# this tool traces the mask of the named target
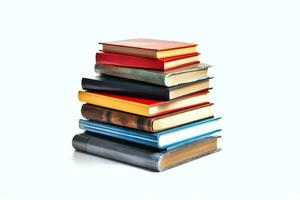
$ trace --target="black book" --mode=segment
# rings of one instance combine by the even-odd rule
[[[82,78],[82,88],[85,90],[116,94],[128,96],[140,97],[142,98],[160,100],[169,100],[196,92],[205,90],[209,89],[209,78],[203,79],[205,80],[200,80],[172,87],[166,87],[143,82],[109,76],[105,75],[101,75],[94,78]]]

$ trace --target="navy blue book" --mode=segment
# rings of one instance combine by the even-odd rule
[[[202,120],[180,126],[166,130],[154,133],[132,129],[120,126],[113,125],[111,124],[98,122],[90,120],[86,120],[80,119],[79,123],[79,127],[84,130],[125,140],[138,143],[145,145],[154,147],[160,149],[164,149],[170,147],[184,144],[192,141],[196,139],[203,138],[210,136],[215,133],[221,131],[219,127],[219,118],[209,118],[211,119]]]

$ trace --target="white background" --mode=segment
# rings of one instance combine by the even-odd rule
[[[0,200],[19,199],[73,199],[219,199],[300,199],[299,128],[299,92],[300,80],[299,4],[295,1],[198,1],[115,1],[111,0],[103,1],[0,1],[0,61],[1,87],[0,108],[1,112],[0,177]],[[81,77],[94,75],[94,56],[99,47],[98,42],[130,38],[145,37],[193,42],[199,43],[199,50],[202,54],[201,61],[215,65],[210,74],[215,76],[212,95],[212,101],[216,103],[216,112],[223,117],[223,136],[220,146],[224,149],[219,153],[206,157],[162,173],[155,173],[93,156],[75,153],[71,145],[73,135],[79,133],[78,124],[80,104],[77,99],[77,92],[80,88]]]

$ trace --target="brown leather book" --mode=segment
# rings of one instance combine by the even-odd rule
[[[213,117],[213,104],[209,103],[208,104],[197,106],[187,109],[158,116],[154,117],[147,117],[143,116],[115,110],[97,106],[89,104],[84,104],[81,110],[82,116],[87,119],[123,126],[130,128],[151,132],[155,132],[160,131],[174,127],[200,120],[208,118]]]

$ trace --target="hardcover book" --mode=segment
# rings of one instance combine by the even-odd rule
[[[166,130],[153,133],[137,130],[132,129],[120,126],[113,125],[111,124],[98,122],[90,120],[86,120],[80,119],[79,123],[79,127],[84,130],[99,134],[105,135],[117,138],[150,146],[157,148],[162,149],[170,147],[184,143],[188,141],[192,141],[196,138],[203,138],[211,135],[222,130],[219,127],[219,118],[209,118],[211,119],[202,120],[191,123]]]
[[[202,80],[195,81],[190,83],[182,84],[177,86],[169,87],[160,86],[148,83],[145,83],[127,79],[114,77],[105,75],[102,75],[95,78],[83,78],[81,83],[84,90],[104,92],[105,93],[117,94],[136,97],[161,100],[169,100],[173,99],[193,93],[209,89],[209,78]]]
[[[217,143],[218,137],[208,137],[201,140],[196,140],[190,143],[170,149],[160,150],[142,145],[102,135],[96,135],[89,132],[84,132],[86,133],[76,135],[73,137],[72,144],[75,149],[79,151],[115,160],[147,169],[160,172],[201,157],[218,151]]]
[[[86,103],[99,106],[113,109],[117,110],[150,117],[152,116],[156,116],[177,111],[189,108],[200,105],[208,104],[209,100],[208,99],[208,91],[203,91],[181,97],[168,101],[162,101],[144,98],[117,95],[113,94],[109,94],[97,92],[79,91],[78,96],[79,100]]]
[[[103,48],[102,48],[104,52],[109,52],[123,54],[139,56],[143,57],[156,58],[162,58],[175,56],[185,54],[193,53],[197,52],[196,45],[198,44],[181,42],[162,40],[140,38],[137,39],[133,39],[117,41],[107,42],[101,42]]]
[[[191,82],[208,78],[207,72],[210,65],[203,63],[195,64],[188,66],[180,68],[167,71],[162,71],[142,69],[136,68],[124,67],[108,65],[96,64],[95,67],[95,72],[99,74],[103,74],[118,77],[134,80],[165,86],[170,87]]]
[[[83,104],[81,110],[82,116],[87,119],[93,120],[95,121],[104,122],[116,125],[123,126],[149,132],[155,132],[175,127],[181,125],[193,122],[199,120],[213,117],[213,104],[202,105],[179,111],[155,117],[146,117],[125,112],[110,109],[93,105],[87,104]]]
[[[97,53],[96,54],[96,64],[99,64],[114,65],[127,67],[138,68],[150,69],[164,71],[182,67],[187,66],[193,64],[199,63],[199,61],[198,57],[199,53],[186,54],[182,55],[164,58],[156,59],[140,57],[129,55],[118,54],[112,53],[103,52],[99,52]]]

